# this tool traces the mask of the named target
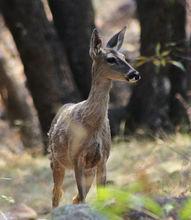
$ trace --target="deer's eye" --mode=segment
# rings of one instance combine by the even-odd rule
[[[111,57],[107,57],[106,59],[108,63],[113,64],[117,62],[116,59],[117,58]]]

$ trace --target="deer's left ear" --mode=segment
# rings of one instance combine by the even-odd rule
[[[102,44],[101,38],[100,38],[97,30],[95,28],[92,33],[90,44],[90,48],[89,53],[92,58],[94,58],[99,54]]]
[[[124,27],[121,31],[114,35],[108,42],[106,46],[106,47],[111,48],[118,50],[120,49],[122,45],[124,40],[124,36],[126,31],[126,27]]]

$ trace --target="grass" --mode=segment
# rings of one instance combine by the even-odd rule
[[[115,175],[115,185],[124,185],[134,181],[142,179],[150,184],[156,186],[149,190],[153,191],[157,188],[156,193],[165,194],[175,195],[179,195],[182,193],[187,193],[190,189],[189,183],[191,179],[189,175],[191,166],[190,167],[191,155],[191,137],[188,135],[183,135],[177,134],[176,136],[172,136],[165,140],[158,139],[154,141],[132,139],[127,143],[121,143],[114,145],[108,166],[109,166],[109,180]]]
[[[124,186],[137,181],[141,181],[145,185],[144,189],[147,194],[155,194],[175,196],[190,194],[191,188],[189,184],[191,181],[191,163],[191,137],[187,135],[178,134],[165,140],[156,139],[154,142],[147,139],[138,139],[132,138],[125,142],[114,142],[112,148],[111,155],[108,162],[108,179],[111,184],[118,186]],[[13,203],[24,203],[34,209],[38,214],[42,218],[48,219],[48,214],[51,209],[51,196],[52,180],[48,157],[39,156],[34,158],[29,153],[15,154],[0,150],[0,196],[0,203],[1,211],[5,213],[12,207]],[[65,192],[65,198],[63,203],[71,203],[72,198],[76,192],[76,188],[74,180],[73,174],[70,170],[66,175],[64,184]],[[95,187],[93,187],[88,198],[89,202],[95,195]]]

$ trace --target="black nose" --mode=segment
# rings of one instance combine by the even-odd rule
[[[137,74],[135,76],[135,80],[140,80],[141,78],[140,74],[137,72]]]
[[[140,80],[141,77],[140,76],[139,72],[135,71],[132,71],[128,73],[128,77],[131,81],[131,79]]]

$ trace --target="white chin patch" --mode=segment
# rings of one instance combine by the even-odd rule
[[[134,78],[133,78],[128,81],[134,83],[138,81]]]

